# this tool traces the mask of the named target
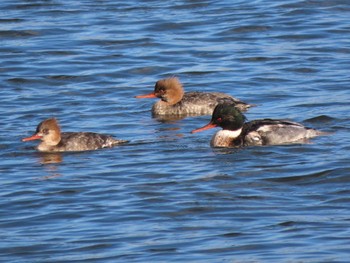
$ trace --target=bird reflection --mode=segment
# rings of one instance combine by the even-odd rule
[[[156,119],[158,121],[162,123],[173,123],[184,119],[188,117],[192,117],[192,115],[154,115],[153,113],[152,117]]]
[[[62,157],[61,153],[39,153],[39,158],[38,162],[41,164],[45,165],[45,170],[47,174],[48,175],[46,175],[36,178],[38,180],[47,180],[56,178],[61,176],[61,174],[56,170],[58,170],[58,166],[56,165],[54,165],[62,162]]]
[[[41,154],[40,155],[40,163],[43,164],[62,163],[62,157],[61,153],[43,153]]]

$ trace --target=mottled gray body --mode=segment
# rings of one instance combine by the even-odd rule
[[[128,141],[114,139],[113,137],[108,135],[100,134],[89,132],[61,132],[61,138],[60,142],[56,145],[48,145],[43,142],[38,145],[37,148],[39,151],[48,152],[54,152],[75,151],[86,151],[99,149],[104,148],[109,148],[119,144],[125,143]]]
[[[256,120],[245,123],[242,130],[238,136],[237,131],[223,130],[217,132],[213,137],[211,145],[215,147],[223,147],[246,146],[269,145],[280,145],[294,143],[305,143],[309,139],[321,135],[326,135],[327,133],[310,128],[308,128],[298,123],[285,120],[280,120],[265,119],[261,120]]]
[[[161,100],[157,102],[153,105],[152,112],[154,116],[161,115],[211,115],[216,105],[220,103],[234,103],[239,110],[245,111],[252,106],[224,93],[216,92],[186,92],[181,100],[175,104],[171,105]]]

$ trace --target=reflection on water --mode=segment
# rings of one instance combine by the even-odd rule
[[[47,180],[54,179],[62,176],[61,175],[61,174],[56,173],[56,174],[54,173],[49,175],[48,175],[37,178],[37,180]]]
[[[191,115],[158,115],[152,114],[152,118],[153,117],[158,121],[164,123],[171,123],[182,120],[188,117],[191,117]]]
[[[47,164],[58,163],[62,162],[63,158],[62,157],[62,153],[40,153],[40,163],[43,164]]]
[[[41,172],[47,174],[36,178],[38,180],[47,180],[57,178],[62,176],[58,170],[59,166],[56,164],[60,164],[63,160],[63,158],[62,153],[49,153],[37,152],[38,160],[38,161],[42,166],[43,164],[43,168]]]

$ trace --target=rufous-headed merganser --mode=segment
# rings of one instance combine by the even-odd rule
[[[226,102],[234,104],[239,109],[243,111],[247,110],[249,107],[254,106],[241,101],[227,94],[218,92],[184,92],[182,85],[177,77],[171,77],[157,81],[153,92],[149,94],[136,96],[136,98],[160,98],[160,100],[153,105],[152,110],[153,116],[172,115],[187,115],[191,116],[206,115],[211,115],[215,107],[219,103]]]
[[[268,119],[264,119],[247,122],[245,117],[233,104],[218,104],[213,112],[211,121],[206,125],[201,128],[195,129],[191,133],[199,132],[202,131],[219,126],[223,129],[219,131],[212,137],[211,144],[212,147],[235,147],[261,145],[278,145],[307,142],[307,139],[322,135],[328,134],[311,128],[308,128],[298,123],[286,120]]]
[[[115,139],[111,136],[107,135],[90,132],[62,132],[61,134],[60,128],[55,118],[51,118],[43,121],[38,125],[36,131],[34,135],[30,137],[22,139],[22,141],[27,141],[40,139],[42,142],[35,148],[39,151],[44,152],[54,152],[77,151],[83,151],[94,150],[102,148],[107,148],[112,147],[119,144],[125,143],[128,141]]]

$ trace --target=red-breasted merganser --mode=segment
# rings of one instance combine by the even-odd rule
[[[307,139],[321,135],[325,135],[328,133],[305,127],[298,123],[286,120],[264,119],[245,122],[246,118],[234,105],[228,104],[218,104],[214,110],[211,121],[206,125],[204,127],[193,130],[192,133],[198,132],[219,126],[223,129],[219,131],[212,137],[211,144],[212,147],[234,147],[260,145],[278,145],[307,142]]]
[[[161,99],[152,106],[152,113],[154,116],[165,115],[188,115],[192,116],[205,115],[211,115],[216,105],[219,103],[225,102],[234,104],[239,109],[243,111],[247,110],[249,107],[253,106],[239,100],[227,94],[218,92],[184,92],[182,85],[177,77],[171,77],[157,81],[153,92],[149,94],[136,96],[136,98],[159,98]]]
[[[43,120],[38,126],[34,135],[30,137],[22,139],[22,141],[27,141],[40,139],[42,142],[35,148],[39,151],[44,152],[54,152],[77,151],[83,151],[94,150],[102,148],[107,148],[112,147],[119,144],[126,143],[127,141],[115,139],[108,135],[101,134],[89,132],[62,132],[61,134],[60,128],[55,118]]]

